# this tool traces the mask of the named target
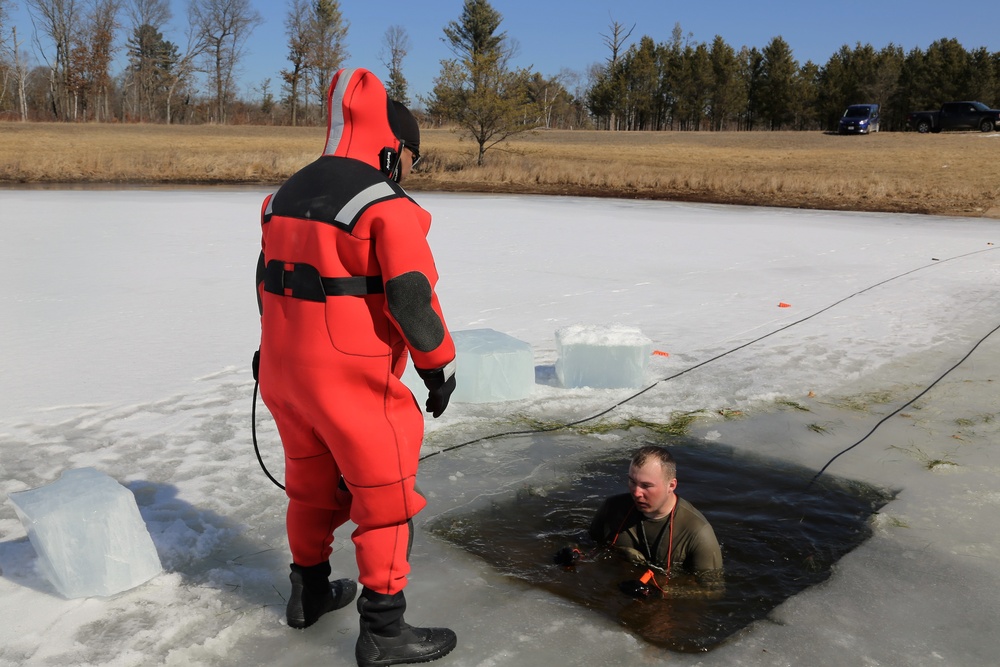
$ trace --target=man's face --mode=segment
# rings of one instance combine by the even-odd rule
[[[414,161],[412,152],[408,147],[404,147],[400,154],[400,175],[399,182],[402,182],[411,172]]]
[[[648,518],[661,518],[669,513],[674,501],[674,490],[677,484],[676,478],[666,479],[661,463],[655,459],[649,459],[640,467],[631,465],[629,469],[629,490],[636,508]]]

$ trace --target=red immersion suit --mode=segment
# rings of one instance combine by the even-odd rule
[[[386,93],[379,79],[364,69],[338,71],[329,90],[330,119],[324,155],[292,176],[262,207],[262,255],[258,267],[258,293],[261,299],[260,394],[274,417],[285,451],[288,537],[294,562],[306,568],[327,561],[332,551],[333,531],[349,519],[358,526],[353,534],[361,583],[376,592],[393,595],[406,585],[412,517],[427,504],[414,486],[423,431],[423,416],[411,392],[400,380],[409,353],[418,369],[440,369],[454,361],[455,348],[433,289],[438,277],[426,238],[432,217],[380,170],[382,160],[401,148],[392,128]]]

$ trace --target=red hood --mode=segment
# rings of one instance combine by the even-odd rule
[[[386,92],[380,80],[367,69],[340,69],[334,76],[328,94],[328,106],[330,112],[326,145],[323,154],[352,158],[366,163],[378,169],[380,165],[380,151],[387,146],[397,150],[399,142],[391,129],[388,117],[388,101]]]

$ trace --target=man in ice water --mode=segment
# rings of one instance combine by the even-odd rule
[[[415,485],[424,421],[418,404],[400,379],[409,355],[428,390],[426,409],[436,418],[445,410],[454,387],[455,348],[436,295],[437,272],[426,238],[432,217],[399,187],[419,158],[419,128],[406,107],[389,99],[381,82],[367,69],[345,69],[335,73],[328,94],[330,114],[326,145],[321,157],[294,174],[262,206],[262,246],[257,275],[262,332],[257,367],[261,395],[274,418],[284,448],[287,509],[286,526],[292,558],[287,619],[290,626],[302,629],[353,600],[358,586],[348,578],[330,582],[333,532],[349,519],[357,526],[352,535],[362,591],[356,605],[361,617],[355,657],[360,666],[432,661],[455,648],[456,636],[450,629],[412,627],[403,620],[413,516],[427,504]]]
[[[628,474],[629,492],[607,498],[597,512],[590,527],[590,537],[600,544],[610,544],[636,563],[649,568],[640,583],[649,587],[660,586],[665,574],[678,569],[696,574],[700,582],[713,585],[721,583],[723,562],[719,544],[711,526],[704,516],[687,501],[677,495],[676,463],[667,448],[649,445],[636,451],[630,463]]]

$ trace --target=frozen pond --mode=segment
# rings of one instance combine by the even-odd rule
[[[619,665],[623,657],[639,665],[989,665],[996,661],[1000,612],[1000,487],[999,340],[992,333],[1000,322],[1000,225],[997,221],[603,200],[428,193],[415,198],[435,215],[430,239],[441,276],[438,293],[452,330],[491,328],[528,342],[533,348],[537,383],[530,398],[504,403],[452,405],[440,420],[428,420],[421,484],[432,502],[418,519],[407,621],[448,625],[458,633],[459,646],[441,665]],[[0,250],[6,284],[0,295],[0,495],[0,665],[352,664],[358,616],[349,608],[300,633],[287,629],[283,619],[288,585],[283,496],[261,473],[250,445],[250,358],[260,336],[253,287],[262,191],[5,191]],[[829,475],[896,493],[862,528],[872,536],[834,563],[827,579],[792,596],[706,653],[681,653],[643,640],[610,615],[509,575],[429,530],[436,519],[486,499],[508,502],[525,481],[572,485],[646,436],[641,425],[666,425],[681,415],[693,415],[691,450],[778,462],[769,473],[793,485],[827,464]],[[166,571],[147,584],[112,598],[62,599],[38,572],[34,553],[5,495],[51,482],[67,469],[87,466],[104,471],[133,490]],[[646,390],[564,389],[557,382],[554,331],[573,324],[615,324],[639,328],[660,354],[651,357]],[[266,413],[259,417],[262,453],[273,474],[282,474],[280,448]],[[338,533],[333,568],[341,576],[355,575],[353,544]],[[548,437],[487,438],[493,434],[542,430]],[[728,494],[719,488],[697,502],[722,505]],[[573,422],[596,429],[589,435],[557,427]],[[712,456],[684,464],[708,472]],[[767,474],[747,479],[763,493]]]

